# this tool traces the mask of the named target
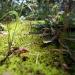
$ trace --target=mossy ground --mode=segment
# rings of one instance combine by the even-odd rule
[[[59,63],[63,63],[64,61],[62,56],[60,52],[53,50],[56,49],[55,45],[53,44],[48,46],[44,48],[43,48],[39,45],[42,45],[42,40],[41,42],[42,37],[41,39],[38,35],[27,35],[31,29],[31,25],[34,24],[41,23],[45,23],[42,21],[26,21],[22,22],[16,22],[8,24],[5,25],[5,31],[7,32],[9,28],[10,36],[10,42],[12,39],[12,35],[13,37],[13,46],[22,47],[23,47],[29,50],[29,53],[25,53],[21,54],[20,58],[18,55],[14,55],[14,54],[9,57],[5,62],[4,64],[0,66],[0,75],[7,75],[5,74],[12,75],[69,75],[65,70],[60,67],[61,68],[57,68],[57,67],[53,65],[55,59],[59,59],[57,60],[61,62]],[[0,34],[0,60],[2,60],[3,59],[5,55],[8,50],[8,35],[4,35]],[[23,56],[27,56],[28,57],[26,61],[23,61],[22,58]],[[32,42],[36,42],[35,44]],[[13,34],[14,32],[14,36]],[[36,44],[37,43],[39,44]]]

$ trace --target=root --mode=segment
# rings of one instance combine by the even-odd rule
[[[67,52],[72,60],[74,62],[75,62],[75,58],[73,57],[71,52],[68,46],[62,42],[63,41],[58,40],[61,46],[65,49],[64,52]]]

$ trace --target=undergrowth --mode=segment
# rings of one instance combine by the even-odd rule
[[[23,47],[28,49],[29,51],[29,53],[24,53],[19,56],[15,54],[13,54],[6,60],[4,64],[0,66],[0,75],[6,75],[4,74],[13,75],[70,75],[65,71],[61,67],[59,68],[58,68],[54,65],[53,64],[55,59],[59,59],[57,61],[61,62],[59,63],[64,63],[63,57],[62,56],[60,52],[53,51],[53,49],[57,48],[54,46],[56,45],[48,45],[50,46],[43,48],[39,46],[43,44],[42,43],[41,38],[37,35],[28,35],[29,31],[31,30],[31,26],[34,24],[41,23],[45,23],[42,21],[26,21],[24,22],[16,22],[12,23],[14,22],[5,25],[5,31],[8,32],[8,28],[6,27],[9,27],[10,36],[9,37],[13,47],[15,46],[16,47]],[[5,56],[6,52],[7,54],[8,48],[8,35],[4,35],[0,34],[0,60],[2,60]],[[27,56],[27,59],[25,60],[21,59],[24,57]],[[39,44],[36,44],[37,43]]]

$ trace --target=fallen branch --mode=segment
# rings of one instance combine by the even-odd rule
[[[5,58],[0,61],[0,65],[3,65],[5,61],[9,58],[10,55],[14,54],[18,54],[20,57],[21,52],[22,53],[30,52],[25,48],[17,47],[13,47],[10,51],[9,50],[5,56]]]
[[[71,58],[73,62],[75,62],[75,58],[73,57],[71,52],[70,51],[69,47],[68,46],[64,44],[59,40],[60,45],[65,49],[64,52],[66,52],[70,55],[70,59]]]

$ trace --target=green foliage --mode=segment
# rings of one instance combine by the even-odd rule
[[[37,35],[29,35],[30,30],[31,32],[32,26],[34,23],[36,27],[37,23],[38,24],[46,24],[47,27],[47,24],[50,28],[52,26],[57,27],[61,24],[58,23],[62,22],[63,23],[65,18],[64,16],[64,12],[60,12],[60,4],[58,3],[54,3],[54,0],[35,0],[37,1],[30,0],[26,0],[26,3],[23,3],[24,0],[23,0],[21,4],[12,5],[12,0],[2,0],[0,3],[2,4],[2,8],[0,10],[0,21],[6,18],[6,22],[4,31],[8,33],[7,35],[1,34],[0,35],[0,59],[1,61],[4,57],[5,58],[7,51],[12,49],[12,47],[20,47],[27,48],[29,51],[29,53],[24,53],[20,55],[14,53],[10,56],[7,59],[2,66],[0,63],[0,75],[6,75],[4,74],[13,75],[69,75],[65,69],[63,68],[62,64],[65,63],[64,59],[63,58],[62,51],[57,49],[58,48],[54,45],[56,44],[47,45],[49,46],[43,47],[43,45],[42,38]],[[45,20],[46,21],[26,21],[20,22],[19,17],[22,15],[27,16],[26,18],[33,20]],[[71,13],[71,17],[69,13],[65,15],[68,17],[70,17],[71,24],[73,21],[73,26],[74,24],[75,19],[74,16],[75,16],[74,13]],[[70,48],[75,49],[74,44],[75,43],[68,43],[70,47]],[[15,22],[11,22],[7,23],[8,18],[9,16],[9,20],[14,19],[15,19]],[[62,35],[62,39],[63,37],[65,38],[66,33],[60,35]],[[27,59],[25,60],[23,60],[23,57],[27,57]],[[35,32],[36,30],[37,29],[32,30]],[[40,31],[40,29],[37,30]],[[54,63],[57,62],[57,64]],[[44,19],[49,19],[47,20]],[[40,26],[42,25],[38,25]]]
[[[53,46],[52,45],[47,48],[41,48],[40,45],[41,44],[43,43],[35,44],[26,45],[32,42],[39,42],[40,40],[40,39],[37,35],[36,38],[34,34],[34,36],[30,35],[25,35],[25,33],[28,33],[31,29],[30,30],[30,25],[29,23],[35,24],[39,23],[35,21],[34,23],[34,21],[30,22],[31,21],[25,21],[25,23],[16,22],[16,23],[12,23],[8,25],[10,29],[10,35],[11,33],[10,39],[13,35],[13,32],[15,28],[16,24],[17,24],[17,27],[15,31],[16,33],[14,34],[13,45],[14,46],[23,47],[27,47],[25,48],[29,49],[29,53],[27,54],[22,54],[22,56],[20,57],[17,55],[12,54],[5,62],[4,65],[0,66],[0,73],[1,75],[5,73],[11,74],[10,73],[12,74],[10,75],[14,74],[15,75],[39,75],[37,74],[42,75],[61,75],[59,74],[64,75],[68,75],[65,73],[64,72],[61,68],[60,70],[58,69],[54,66],[54,67],[52,66],[54,59],[56,56],[53,55],[55,55],[54,52],[51,52],[52,50],[53,49],[57,47]],[[7,42],[7,35],[5,36],[0,36],[1,41],[0,44],[1,45],[0,48],[1,56],[0,54],[0,59],[3,59],[5,57],[4,53],[7,52],[8,43]],[[25,61],[22,60],[22,57],[26,55],[27,57],[28,55],[28,59]],[[37,54],[39,54],[38,60],[37,58]],[[40,23],[43,23],[41,20]],[[47,63],[48,65],[48,66],[46,65]],[[60,58],[59,60],[61,60]],[[50,50],[51,48],[51,51]]]
[[[6,13],[5,15],[2,16],[0,19],[0,21],[3,21],[3,20],[5,21],[8,22],[9,18],[10,20],[13,20],[13,19],[17,21],[19,20],[19,16],[18,13],[16,11],[10,11]],[[10,17],[8,18],[8,17]],[[5,19],[5,20],[4,19]]]

